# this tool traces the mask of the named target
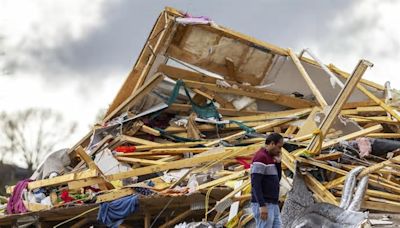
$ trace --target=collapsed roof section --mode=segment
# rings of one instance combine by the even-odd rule
[[[252,114],[262,111],[278,111],[293,108],[302,108],[331,105],[341,89],[346,79],[341,71],[333,65],[321,67],[320,61],[293,54],[291,50],[281,48],[236,32],[216,24],[206,17],[192,17],[181,13],[171,8],[166,8],[159,16],[133,69],[107,111],[105,121],[110,120],[120,114],[127,99],[138,91],[140,87],[160,73],[169,77],[163,80],[159,88],[173,86],[174,82],[166,79],[183,79],[186,85],[192,89],[198,97],[207,94],[217,102],[220,108],[224,108],[233,112],[238,111],[248,111]],[[371,100],[356,87],[344,108],[352,108],[360,106],[371,105]],[[368,90],[380,99],[384,97],[384,87],[366,80],[361,80]],[[220,86],[215,85],[219,81],[226,82]],[[309,55],[315,57],[309,50]]]

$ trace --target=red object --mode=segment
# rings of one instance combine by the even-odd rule
[[[118,152],[127,153],[131,153],[136,151],[136,147],[134,146],[120,146],[116,148],[115,151]]]
[[[250,168],[250,164],[247,162],[245,158],[241,157],[236,157],[238,158],[235,158],[237,162],[243,165],[245,169],[249,169]]]
[[[63,201],[67,203],[68,202],[70,202],[74,200],[74,197],[73,199],[70,195],[69,197],[69,192],[65,190],[61,193],[60,197]]]

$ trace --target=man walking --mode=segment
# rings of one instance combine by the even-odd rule
[[[279,134],[273,133],[267,136],[265,143],[265,147],[261,148],[255,155],[252,162],[251,171],[251,183],[252,187],[251,194],[252,195],[251,204],[253,213],[256,223],[256,228],[280,228],[282,223],[281,220],[279,207],[278,203],[281,174],[281,163],[280,159],[281,149],[283,145],[283,137]]]

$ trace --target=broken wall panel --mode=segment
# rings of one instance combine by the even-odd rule
[[[172,57],[205,69],[231,79],[237,80],[239,82],[247,82],[253,85],[259,84],[271,65],[274,55],[269,50],[260,48],[255,46],[251,46],[237,40],[210,31],[199,25],[200,26],[193,26],[189,29],[186,29],[183,37],[178,37],[179,40],[174,40],[172,46],[168,49],[167,54]],[[226,61],[227,58],[231,59],[234,65],[234,75],[230,76],[229,70]]]

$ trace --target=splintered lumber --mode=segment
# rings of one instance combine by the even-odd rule
[[[133,103],[143,98],[144,97],[155,87],[162,81],[163,81],[165,77],[161,74],[156,74],[148,81],[141,87],[138,89],[131,95],[125,100],[121,103],[111,112],[103,119],[103,124],[110,120],[118,114],[129,109]]]
[[[339,143],[339,142],[351,140],[356,138],[359,137],[367,135],[371,133],[373,133],[381,131],[383,129],[382,125],[376,125],[371,127],[346,135],[326,142],[323,142],[321,148],[321,149],[325,149],[333,146]],[[305,151],[304,150],[300,150],[297,152],[293,154],[296,155],[296,156],[301,154]],[[301,141],[302,140],[296,139],[297,141]]]
[[[189,209],[187,210],[186,210],[167,222],[160,226],[160,228],[164,228],[171,227],[176,224],[178,223],[193,213],[193,211]]]
[[[249,97],[269,101],[285,106],[293,108],[305,108],[313,106],[312,102],[302,99],[297,98],[260,89],[253,88],[242,88],[238,89],[234,88],[228,88],[220,87],[215,84],[200,82],[194,81],[184,80],[185,85],[191,88],[196,88],[198,89],[204,87],[212,91],[220,93],[231,94]]]
[[[327,202],[334,205],[338,206],[340,204],[339,203],[331,192],[330,192],[313,176],[309,173],[307,173],[304,175],[307,185],[310,189],[317,197],[319,201],[323,202]]]
[[[288,49],[288,52],[292,60],[296,66],[299,71],[301,75],[304,79],[315,97],[322,108],[326,107],[328,105],[321,93],[316,86],[307,72],[304,67],[301,63],[296,54],[290,49]]]
[[[290,121],[292,119],[285,119],[281,120],[274,120],[266,124],[254,127],[253,129],[257,132],[262,132],[266,130]],[[205,144],[205,146],[212,146],[217,144],[221,141],[229,141],[237,139],[245,135],[246,133],[246,131],[241,131],[241,132],[225,137],[221,139],[216,140]],[[309,108],[308,110],[305,110],[297,112],[298,113],[293,114],[293,116],[298,116],[300,117],[309,113],[310,112]]]
[[[246,122],[261,121],[278,119],[283,118],[289,118],[293,116],[298,115],[299,112],[305,111],[307,115],[307,113],[311,112],[312,108],[306,108],[302,109],[295,109],[282,111],[272,112],[266,112],[262,114],[244,116],[232,117],[227,117],[222,119],[227,120],[233,120]]]
[[[159,165],[164,164],[167,162],[161,161],[157,161],[145,159],[134,158],[126,157],[117,157],[117,160],[129,163],[139,163],[145,165]]]
[[[143,167],[138,168],[128,171],[110,175],[105,176],[106,180],[111,181],[138,176],[159,172],[172,169],[178,169],[190,167],[204,163],[216,163],[219,161],[221,161],[237,155],[243,156],[247,153],[254,153],[261,146],[254,143],[254,145],[232,149],[224,150],[221,152],[212,153],[205,156],[199,156],[191,158],[183,159],[176,161],[168,162],[164,164],[158,165],[154,165]],[[95,177],[97,178],[93,178],[80,181],[72,181],[68,184],[74,188],[74,189],[92,185],[102,180],[102,178]]]
[[[28,189],[30,190],[39,188],[44,187],[54,186],[58,185],[67,184],[67,183],[72,181],[85,179],[98,176],[98,170],[94,169],[89,169],[81,172],[71,173],[49,179],[45,179],[31,182],[28,185]],[[15,186],[11,186],[7,188],[7,193],[10,193],[9,194],[13,191],[14,187]],[[97,182],[101,184],[101,181]]]
[[[313,157],[317,160],[321,161],[332,160],[336,160],[342,157],[343,153],[341,152],[332,152],[334,153],[325,154],[321,154],[315,157]]]
[[[388,164],[392,163],[392,162],[396,161],[400,162],[400,155],[393,158],[371,166],[363,170],[358,176],[359,178],[363,178],[362,177],[383,168]]]
[[[378,98],[371,92],[363,86],[361,84],[357,84],[357,88],[372,100],[375,102],[380,106],[387,112],[391,114],[397,121],[400,121],[400,114],[391,107],[388,105],[383,101]],[[346,73],[340,70],[336,67],[332,65],[332,70],[336,73],[343,76],[344,77],[348,76]]]
[[[361,83],[365,85],[369,86],[378,90],[382,91],[386,90],[384,86],[368,80],[366,79],[361,79],[360,82]],[[320,67],[320,64],[316,61],[312,59],[308,58],[304,56],[301,56],[300,59],[305,62],[313,65],[317,67]],[[348,79],[350,76],[350,74],[346,72],[343,71],[341,71],[347,75],[339,74],[338,75],[345,79]],[[332,64],[328,64],[330,65],[325,65],[329,70],[333,71],[333,67],[336,67]]]
[[[345,85],[339,94],[330,108],[326,116],[320,124],[319,128],[321,132],[319,135],[315,135],[312,139],[307,149],[310,153],[315,154],[319,154],[321,151],[317,151],[318,147],[318,143],[319,137],[324,137],[328,132],[328,131],[340,112],[340,111],[350,96],[355,87],[363,75],[367,68],[372,66],[372,63],[365,60],[360,60],[360,61],[349,79],[347,80]]]
[[[360,165],[366,166],[357,178],[368,175],[369,179],[363,203],[363,209],[400,213],[400,153],[397,149],[387,155],[388,160],[374,155],[358,158],[336,146],[342,141],[354,140],[358,137],[387,138],[400,138],[400,117],[397,92],[389,106],[385,93],[390,91],[385,87],[361,78],[370,63],[364,60],[359,62],[351,76],[332,65],[328,67],[335,75],[329,72],[320,62],[297,56],[292,50],[273,46],[211,23],[202,25],[183,24],[181,19],[186,20],[186,15],[168,7],[159,17],[134,67],[110,106],[104,119],[88,135],[69,150],[73,168],[71,172],[53,178],[29,182],[28,191],[43,187],[55,203],[60,192],[66,190],[72,193],[84,192],[86,185],[101,189],[96,195],[96,203],[108,202],[135,194],[140,195],[140,209],[137,214],[130,216],[122,226],[169,227],[181,222],[200,221],[204,211],[195,209],[192,202],[203,204],[205,192],[213,204],[203,220],[220,222],[226,219],[225,226],[242,226],[253,218],[244,214],[246,204],[250,199],[251,180],[247,167],[254,155],[265,144],[265,136],[274,132],[283,135],[291,152],[282,148],[282,167],[287,172],[296,173],[296,164],[300,164],[300,170],[305,171],[304,180],[316,201],[338,205],[343,192],[343,184],[349,172]],[[291,58],[291,64],[308,87],[287,91],[295,85],[284,86],[279,83],[269,87],[275,76],[280,76],[281,58]],[[110,150],[115,159],[130,170],[104,175],[91,157],[101,150]],[[218,123],[196,121],[193,114],[197,105],[201,106],[213,101],[222,117]],[[150,113],[171,96],[175,80],[182,80],[190,91],[191,101],[180,91],[176,102],[165,107],[156,118]],[[336,79],[336,75],[347,79],[341,90],[332,104],[327,104],[328,96],[340,90],[328,87],[326,91],[318,87],[324,79],[325,72]],[[195,195],[179,197],[187,191],[189,175],[213,177],[196,187]],[[85,210],[76,206],[69,215],[56,212],[56,217],[45,218],[38,214],[40,222],[68,220]],[[96,220],[92,215],[80,220],[71,227],[90,225]],[[351,125],[333,125],[339,115],[352,121]],[[109,128],[117,118],[124,118],[119,130]],[[26,205],[31,212],[46,209],[39,204]],[[200,140],[195,142],[177,142],[167,134],[181,137],[182,141]],[[137,188],[149,188],[155,195],[149,196]],[[317,156],[306,158],[298,155],[306,151]],[[313,64],[313,74],[304,67]],[[190,125],[180,125],[187,117]],[[175,211],[170,213],[163,213],[167,207]],[[307,98],[310,94],[315,96],[315,101]],[[111,190],[107,188],[117,188],[122,183],[124,187]],[[0,226],[7,225],[0,218]],[[18,221],[19,216],[8,219]],[[88,147],[91,141],[98,143]],[[138,180],[133,184],[125,185],[134,180]],[[56,208],[64,205],[54,203]],[[190,134],[194,128],[197,134]],[[13,186],[6,190],[11,193]],[[180,200],[171,205],[172,200]],[[324,119],[316,120],[321,115]],[[225,212],[230,207],[231,213]],[[244,108],[237,106],[248,105]]]
[[[121,141],[125,141],[133,144],[150,145],[160,145],[160,143],[153,142],[148,140],[145,140],[140,138],[134,137],[124,135],[122,136],[121,137]]]
[[[148,134],[156,136],[160,136],[160,132],[157,130],[145,125],[143,125],[140,129],[140,131],[144,132]]]
[[[244,176],[244,175],[246,172],[246,170],[242,170],[244,171],[235,172],[231,174],[215,180],[205,183],[201,185],[197,186],[196,191],[200,191],[200,190],[208,188],[214,186],[222,184],[230,180],[239,178],[240,177]]]
[[[132,153],[126,153],[119,156],[134,156],[153,155],[177,155],[187,153],[201,153],[209,150],[212,148],[208,147],[207,148],[201,147],[203,148],[179,148],[159,149],[154,149],[147,152],[143,152],[137,153],[136,152]]]
[[[131,188],[121,188],[123,189],[119,189],[111,190],[103,194],[99,195],[97,195],[96,199],[96,203],[99,203],[112,201],[126,196],[131,195],[135,193],[133,189]]]
[[[261,114],[264,112],[258,111],[253,111],[241,110],[239,111],[235,109],[223,108],[218,108],[218,112],[223,115],[230,116],[243,116],[252,115]],[[167,110],[175,112],[191,112],[192,110],[192,106],[188,104],[182,104],[174,103],[170,106],[169,106]]]
[[[361,207],[367,209],[380,211],[392,213],[400,213],[400,206],[396,206],[386,203],[381,202],[363,201]]]
[[[168,148],[175,148],[190,147],[199,145],[204,144],[204,141],[200,141],[196,142],[191,142],[173,143],[164,143],[156,145],[142,145],[136,146],[136,151],[143,151],[155,149]]]
[[[325,149],[330,147],[342,141],[346,141],[350,140],[367,135],[371,133],[374,133],[379,132],[383,129],[382,125],[378,125],[380,124],[373,126],[347,135],[331,140],[322,144],[322,149]]]
[[[257,132],[262,132],[266,130],[290,121],[291,120],[275,120],[265,124],[252,128]],[[213,146],[221,142],[222,141],[231,141],[239,138],[243,136],[248,132],[245,131],[241,131],[235,134],[231,135],[230,135],[221,139],[215,140],[211,142],[205,144],[205,146],[210,147],[208,146]]]
[[[86,163],[90,170],[91,169],[97,169],[97,167],[93,160],[92,159],[80,145],[76,150],[76,151],[82,160]]]
[[[388,139],[395,138],[400,138],[400,133],[371,133],[367,135],[368,137],[375,138],[384,138]]]

